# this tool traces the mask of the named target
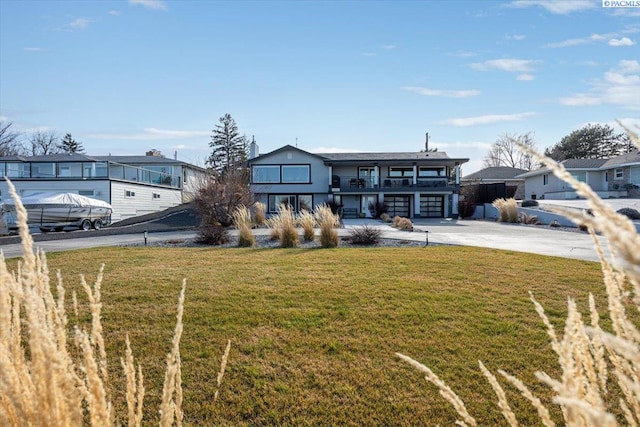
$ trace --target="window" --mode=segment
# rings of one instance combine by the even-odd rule
[[[10,178],[26,178],[30,177],[30,163],[25,163],[20,162],[18,163],[6,163],[6,176]]]
[[[52,178],[56,177],[56,163],[50,162],[52,163],[32,163],[32,178]]]
[[[93,197],[94,195],[94,190],[79,190],[78,193],[80,195],[89,197]]]
[[[85,162],[82,164],[83,172],[83,178],[109,177],[108,166],[107,162]],[[115,169],[121,170],[121,166],[119,169],[116,165]],[[113,176],[117,178],[119,176]]]
[[[125,198],[131,198],[135,197],[135,192],[130,190],[125,190]]]
[[[309,212],[312,212],[313,208],[313,204],[312,195],[299,195],[298,198],[298,211],[302,211],[305,210]]]
[[[152,194],[153,199],[160,199],[160,194],[158,193],[153,193],[153,196]]]
[[[543,185],[548,185],[548,180],[549,176],[548,174],[544,174],[543,177]]]
[[[309,165],[283,165],[281,173],[282,177],[282,183],[310,183]]]
[[[570,174],[578,181],[582,182],[586,182],[586,171],[581,171],[583,172],[574,172]]]
[[[392,177],[413,177],[413,167],[390,167],[389,170],[389,176]]]
[[[252,166],[252,177],[254,183],[280,183],[280,166]]]
[[[615,179],[623,179],[624,175],[623,170],[622,168],[616,168],[615,171]]]
[[[284,205],[289,207],[295,209],[296,205],[296,195],[269,195],[269,212],[277,212],[277,210],[280,205]]]
[[[419,170],[419,177],[436,177],[445,176],[446,174],[446,168],[444,167],[420,167]]]
[[[609,181],[609,173],[607,172],[605,172],[604,178],[606,183],[607,182]]]
[[[124,179],[124,167],[121,165],[113,165],[113,164],[109,166],[109,173],[112,178],[117,179]]]
[[[134,181],[138,181],[138,168],[134,167],[126,166],[124,168],[124,178],[125,180]]]
[[[82,164],[75,162],[73,163],[70,162],[66,163],[58,163],[58,177],[70,177],[81,178],[83,171]]]

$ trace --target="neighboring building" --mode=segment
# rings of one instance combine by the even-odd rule
[[[469,159],[452,159],[442,152],[346,153],[333,153],[313,154],[292,146],[287,145],[276,150],[249,160],[251,171],[251,188],[256,200],[266,204],[269,213],[274,213],[280,204],[286,203],[299,211],[304,209],[311,210],[315,206],[331,200],[343,206],[344,212],[371,216],[369,205],[384,201],[388,208],[387,214],[413,218],[432,218],[457,217],[460,176],[460,165]],[[251,150],[257,155],[257,146]]]
[[[504,185],[505,190],[505,194],[520,200],[525,197],[525,179],[516,177],[527,172],[528,170],[510,167],[488,167],[474,173],[462,177],[461,182],[462,186],[477,184],[488,186],[495,185]]]
[[[587,183],[602,198],[634,196],[640,196],[640,152],[636,151],[608,159],[568,159],[561,162],[567,170],[579,181]],[[525,180],[525,198],[530,199],[569,199],[578,198],[577,194],[570,185],[559,179],[547,168],[542,168],[517,176]]]
[[[208,175],[205,169],[184,162],[163,157],[155,149],[144,156],[90,156],[76,153],[39,156],[18,156],[0,157],[0,173],[11,180],[20,196],[26,196],[39,192],[70,192],[105,201],[113,206],[112,222],[162,210],[190,201],[196,193],[199,186]],[[10,197],[6,180],[0,183],[0,200]]]

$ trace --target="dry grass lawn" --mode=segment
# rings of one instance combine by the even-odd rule
[[[452,407],[412,368],[395,357],[394,352],[408,354],[432,368],[459,394],[481,425],[505,425],[490,387],[477,368],[479,358],[492,372],[502,368],[526,382],[547,401],[551,393],[534,379],[533,372],[540,369],[557,376],[557,357],[552,351],[545,330],[527,294],[531,290],[557,326],[565,320],[567,296],[573,296],[585,311],[588,292],[594,292],[599,307],[605,308],[600,264],[489,249],[441,246],[424,248],[318,249],[110,248],[48,254],[50,271],[62,270],[66,289],[79,291],[78,274],[84,273],[91,282],[103,262],[106,266],[102,288],[103,320],[112,380],[117,390],[124,390],[119,359],[124,353],[125,332],[129,333],[135,359],[143,365],[147,409],[157,408],[175,321],[176,303],[183,277],[187,279],[184,329],[181,346],[185,420],[187,425],[402,425],[452,425],[457,417]],[[538,424],[535,411],[506,385],[516,414],[524,425]],[[227,339],[233,340],[231,354],[217,404],[212,404],[217,372]],[[122,421],[124,395],[114,395]],[[145,423],[157,424],[157,414],[150,410]],[[81,304],[85,304],[82,291],[78,293]],[[77,321],[70,310],[70,324]]]

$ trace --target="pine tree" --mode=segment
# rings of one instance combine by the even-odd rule
[[[567,159],[598,159],[614,157],[629,151],[631,146],[628,136],[624,133],[616,134],[614,129],[608,125],[592,124],[588,124],[582,128],[574,131],[570,134],[562,138],[562,140],[553,146],[546,149],[544,154],[556,160],[561,161]]]
[[[69,153],[83,153],[84,151],[82,144],[73,139],[72,134],[66,133],[59,146],[59,147],[62,152]]]
[[[230,170],[234,170],[243,166],[247,159],[247,139],[245,135],[240,135],[237,125],[234,119],[228,113],[219,119],[220,124],[216,125],[212,132],[211,140],[209,145],[212,149],[212,152],[206,163],[221,175]]]

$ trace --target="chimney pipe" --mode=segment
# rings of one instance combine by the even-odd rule
[[[424,135],[426,136],[425,143],[425,151],[428,152],[429,150],[428,144],[429,142],[429,134],[428,132]]]

